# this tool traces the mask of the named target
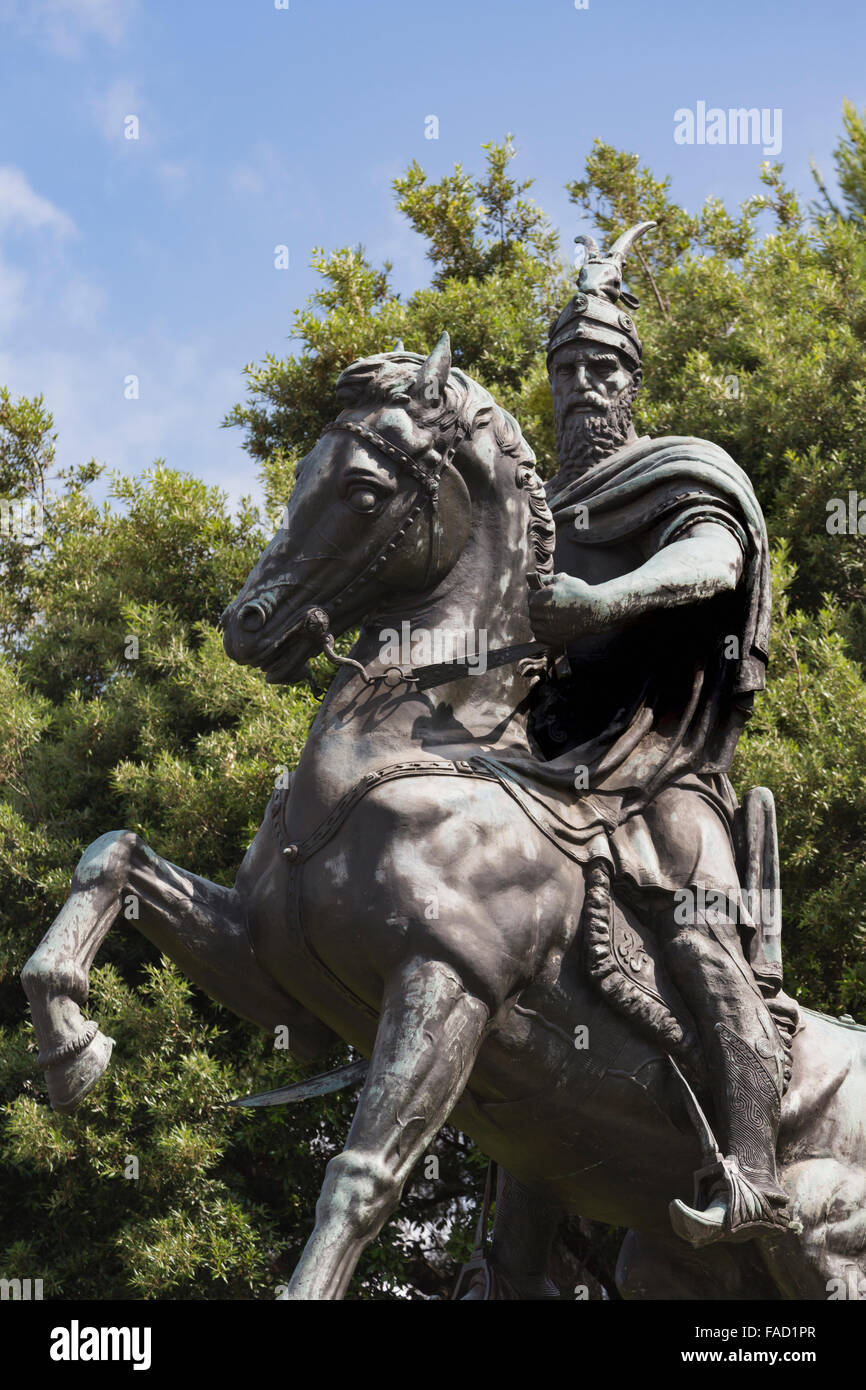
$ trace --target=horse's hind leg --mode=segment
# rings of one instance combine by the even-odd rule
[[[363,1248],[376,1236],[396,1206],[409,1173],[458,1100],[471,1073],[488,1018],[487,1006],[468,992],[453,969],[437,961],[416,959],[398,970],[387,982],[379,1027],[367,1078],[343,1152],[330,1161],[317,1207],[316,1224],[290,1284],[287,1296],[297,1300],[337,1299],[343,1296]]]
[[[71,1111],[106,1069],[113,1044],[80,1011],[88,996],[90,966],[103,940],[123,908],[135,904],[134,925],[212,997],[266,1030],[283,1023],[288,1026],[292,1052],[303,1057],[325,1048],[333,1035],[279,989],[256,962],[246,931],[245,903],[236,890],[222,887],[180,869],[160,857],[134,832],[122,831],[105,834],[87,848],[77,867],[68,899],[22,972],[22,983],[30,1001],[39,1054],[54,1109]]]
[[[560,1292],[550,1275],[553,1247],[563,1216],[563,1210],[539,1192],[528,1188],[503,1169],[499,1167],[496,1197],[496,1213],[488,1263],[490,1279],[480,1272],[473,1277],[462,1301],[480,1300],[486,1297],[493,1301],[560,1300]]]

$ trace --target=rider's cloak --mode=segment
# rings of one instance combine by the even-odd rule
[[[548,484],[548,499],[559,533],[569,527],[570,544],[633,550],[640,564],[700,523],[719,523],[735,536],[745,556],[741,580],[733,593],[648,614],[610,635],[602,650],[595,638],[568,645],[571,675],[540,687],[534,719],[536,749],[495,750],[497,767],[516,780],[515,791],[541,804],[561,846],[577,860],[608,859],[616,877],[628,880],[639,890],[655,889],[667,894],[693,886],[730,893],[736,884],[733,820],[736,799],[727,774],[741,729],[766,678],[770,616],[770,569],[765,521],[747,475],[720,447],[695,437],[640,438],[575,480],[559,477]]]

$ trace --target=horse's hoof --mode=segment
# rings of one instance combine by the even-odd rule
[[[559,1289],[546,1275],[532,1276],[520,1279],[507,1278],[489,1259],[485,1259],[480,1267],[476,1267],[468,1281],[466,1292],[461,1294],[460,1301],[564,1301]],[[464,1268],[464,1277],[470,1273],[469,1269]]]
[[[474,1279],[470,1282],[466,1293],[462,1295],[460,1301],[486,1301],[489,1297],[489,1287],[482,1276],[476,1275]]]
[[[722,1238],[725,1233],[725,1220],[727,1212],[727,1204],[723,1199],[717,1200],[705,1210],[699,1210],[687,1205],[679,1199],[675,1199],[669,1205],[670,1220],[675,1233],[681,1238],[697,1248],[710,1244]]]
[[[68,1113],[74,1110],[86,1094],[93,1088],[108,1066],[115,1041],[98,1030],[81,1053],[47,1068],[45,1074],[50,1103],[54,1110],[63,1113]]]

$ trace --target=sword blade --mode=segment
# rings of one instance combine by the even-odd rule
[[[368,1060],[360,1060],[303,1081],[265,1092],[242,1097],[228,1103],[235,1107],[263,1107],[299,1102],[359,1084],[365,1079],[369,1065]]]

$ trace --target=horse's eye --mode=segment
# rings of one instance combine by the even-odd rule
[[[367,486],[356,486],[350,490],[347,496],[347,502],[356,511],[366,513],[374,511],[378,504],[379,500],[377,493]]]

